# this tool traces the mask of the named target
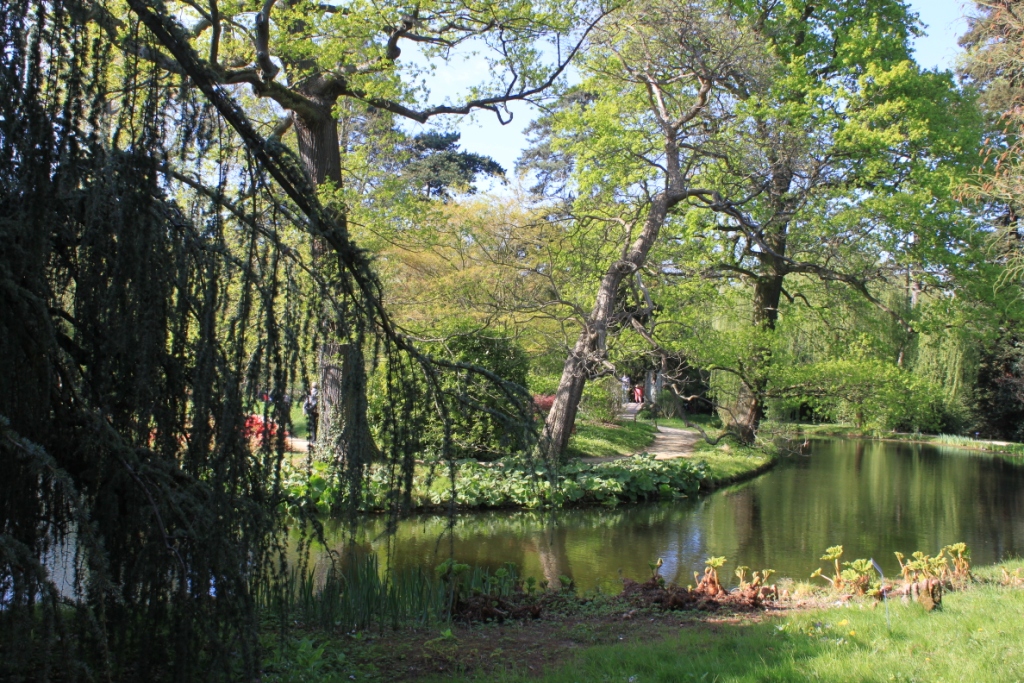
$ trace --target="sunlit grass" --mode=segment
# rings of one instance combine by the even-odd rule
[[[929,434],[895,432],[869,428],[859,428],[850,424],[807,424],[767,422],[762,427],[762,432],[807,436],[828,437],[847,437],[881,439],[952,446],[969,450],[982,451],[1001,455],[1024,456],[1024,444],[1011,442],[977,439],[967,436],[944,434],[933,435]]]
[[[699,441],[695,446],[694,459],[707,461],[709,478],[712,483],[718,484],[734,480],[769,464],[773,458],[772,454],[760,448],[741,446],[734,443],[727,443],[713,446],[704,441]]]
[[[740,445],[736,439],[728,436],[713,444],[701,438],[694,444],[692,459],[707,461],[709,478],[712,483],[717,484],[734,480],[768,464],[772,458],[771,453],[762,448]],[[719,435],[721,422],[715,416],[702,415],[703,420],[699,421],[712,439]],[[690,429],[683,420],[675,418],[663,418],[656,422],[660,426],[678,429]]]
[[[568,450],[570,457],[608,457],[640,453],[650,446],[654,439],[657,430],[652,424],[641,421],[624,421],[618,425],[594,424],[577,424],[576,431],[571,437]]]
[[[571,662],[541,677],[522,677],[512,672],[486,676],[486,680],[507,682],[533,680],[560,683],[715,681],[722,683],[774,681],[1019,681],[1024,679],[1024,642],[1019,622],[1024,611],[1024,591],[996,586],[982,586],[945,596],[942,610],[928,613],[920,605],[890,601],[888,619],[883,605],[871,603],[807,612],[755,622],[695,624],[681,628],[678,636],[647,645],[614,645],[588,649]]]

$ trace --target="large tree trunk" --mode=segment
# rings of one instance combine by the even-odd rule
[[[558,459],[566,448],[574,425],[586,381],[604,358],[607,333],[613,319],[617,292],[623,279],[643,266],[650,250],[656,241],[669,210],[685,197],[685,193],[677,189],[670,189],[656,196],[653,200],[642,232],[634,241],[623,258],[610,264],[601,281],[591,314],[585,321],[576,343],[565,362],[554,402],[546,420],[541,449],[550,460]]]
[[[300,157],[306,170],[314,184],[318,187],[329,181],[339,188],[342,182],[341,171],[341,158],[340,143],[336,121],[331,114],[330,107],[326,107],[325,111],[311,112],[305,115],[295,115],[294,123]]]
[[[765,415],[765,394],[767,390],[767,371],[771,361],[771,349],[766,345],[758,345],[753,350],[745,365],[745,370],[740,387],[736,406],[731,420],[730,429],[738,435],[742,441],[749,443],[753,441],[760,424]],[[756,328],[771,333],[775,330],[783,285],[784,276],[772,274],[758,279],[754,284],[753,305],[753,324]]]
[[[350,330],[337,330],[333,313],[325,312],[321,325],[321,344],[318,350],[318,378],[320,385],[318,443],[332,451],[329,457],[361,463],[368,462],[376,451],[369,429],[367,415],[365,356],[360,342],[349,338]],[[340,144],[337,122],[331,112],[333,102],[325,100],[317,110],[294,114],[294,123],[300,157],[310,178],[317,188],[328,182],[338,189],[342,185]],[[314,260],[319,260],[325,252],[324,244],[313,244]]]
[[[787,196],[795,176],[783,159],[775,159],[769,190],[772,206],[772,218],[765,227],[762,237],[767,248],[760,256],[762,276],[755,279],[752,306],[752,325],[769,336],[775,331],[787,268],[786,257],[789,222],[796,208],[794,198]],[[729,429],[738,435],[743,442],[752,443],[765,413],[765,400],[768,387],[767,375],[772,360],[770,344],[757,344],[744,363],[744,370],[736,405],[730,420]]]

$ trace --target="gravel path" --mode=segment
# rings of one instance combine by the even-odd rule
[[[658,431],[652,444],[645,450],[649,453],[654,454],[657,460],[665,460],[686,457],[690,456],[696,443],[703,437],[696,431],[658,426]],[[625,420],[633,420],[642,405],[638,403],[624,403],[620,419]],[[607,462],[631,456],[611,456],[609,457],[598,457],[582,458],[583,461],[592,463]]]

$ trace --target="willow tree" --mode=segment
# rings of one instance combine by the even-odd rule
[[[631,3],[598,29],[580,66],[584,79],[562,109],[545,124],[552,138],[547,145],[572,155],[572,179],[567,189],[578,196],[569,209],[575,223],[599,226],[594,231],[607,236],[595,293],[580,293],[583,300],[591,299],[588,314],[581,316],[579,336],[567,356],[553,404],[545,425],[544,446],[551,457],[561,454],[568,442],[587,379],[606,371],[608,334],[626,324],[634,314],[617,306],[622,283],[637,279],[671,214],[692,199],[715,196],[714,190],[694,183],[698,172],[713,156],[732,113],[735,92],[760,92],[771,69],[771,59],[758,38],[743,30],[724,4],[713,1],[666,2]]]
[[[324,200],[333,206],[344,224],[350,211],[343,207],[359,200],[345,192],[345,158],[350,142],[339,138],[339,118],[351,102],[419,123],[447,115],[463,115],[477,110],[492,113],[504,122],[509,121],[508,102],[534,100],[555,83],[579,48],[579,41],[603,12],[587,0],[574,3],[520,2],[462,0],[407,4],[336,4],[304,0],[284,2],[217,3],[175,2],[152,7],[144,0],[128,0],[135,13],[151,11],[180,18],[180,23],[169,35],[201,54],[203,72],[216,87],[246,86],[256,98],[246,110],[275,141],[294,131],[294,143],[307,175]],[[319,334],[323,434],[333,434],[342,453],[353,449],[353,438],[372,447],[366,417],[364,341],[358,329],[340,329],[325,319]],[[424,101],[429,94],[415,83],[425,72],[463,59],[462,47],[475,51],[486,75],[463,102],[431,104]],[[170,73],[185,74],[180,62],[163,48],[144,45],[134,37],[134,27],[109,13],[100,19],[118,43]],[[410,45],[415,57],[401,58]],[[361,460],[368,454],[348,454]],[[314,253],[325,247],[315,242]]]

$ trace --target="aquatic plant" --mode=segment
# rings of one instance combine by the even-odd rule
[[[734,573],[737,577],[739,581],[739,588],[742,590],[748,587],[750,585],[745,581],[746,573],[750,567],[741,565],[737,567]]]
[[[703,576],[694,571],[694,577],[697,582],[696,591],[710,596],[714,596],[725,593],[721,585],[718,574],[718,569],[724,566],[727,560],[724,556],[717,557],[711,556],[705,562],[705,568]]]
[[[943,547],[939,554],[945,554],[950,560],[953,566],[951,571],[953,579],[962,580],[971,578],[970,569],[970,552],[965,543],[961,542],[955,544],[951,544]]]
[[[663,558],[659,557],[655,562],[649,562],[648,564],[651,571],[651,579],[660,578],[660,569],[664,563]]]

